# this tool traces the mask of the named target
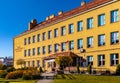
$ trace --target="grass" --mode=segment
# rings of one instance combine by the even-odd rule
[[[35,83],[37,81],[33,80],[24,80],[20,79],[8,80],[1,78],[0,79],[0,83]]]
[[[91,75],[93,76],[89,75],[75,75],[71,74],[67,75],[68,74],[64,75],[57,75],[53,81],[53,83],[120,83],[120,76],[95,76]]]

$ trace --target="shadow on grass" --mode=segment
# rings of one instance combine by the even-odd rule
[[[54,79],[68,79],[73,80],[71,79],[76,79],[76,77],[70,74],[61,74],[57,75]]]
[[[66,76],[70,79],[76,79],[76,77],[70,74],[66,74]]]

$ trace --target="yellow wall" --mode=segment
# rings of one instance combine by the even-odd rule
[[[35,66],[36,64],[36,60],[40,60],[40,64],[42,65],[42,57],[50,55],[49,53],[48,55],[48,45],[51,45],[52,43],[52,55],[54,52],[54,44],[57,43],[61,44],[61,42],[66,42],[68,40],[74,40],[74,50],[71,51],[81,56],[84,56],[84,54],[80,52],[77,48],[77,39],[83,38],[83,44],[84,42],[83,48],[87,50],[86,51],[85,56],[93,55],[94,58],[92,59],[94,60],[93,63],[94,64],[93,67],[98,67],[97,64],[97,55],[101,54],[105,54],[105,64],[104,68],[109,68],[111,70],[115,70],[115,66],[110,66],[110,54],[113,53],[119,53],[119,57],[120,55],[120,44],[112,45],[110,45],[110,33],[115,31],[119,31],[119,35],[120,33],[120,23],[119,21],[115,23],[110,23],[110,11],[117,9],[119,9],[119,18],[120,16],[120,1],[113,3],[103,7],[90,11],[81,15],[75,16],[77,17],[71,18],[69,19],[55,24],[51,26],[45,27],[44,28],[33,32],[22,36],[15,37],[14,40],[14,67],[16,68],[21,67],[16,65],[16,61],[21,58],[27,60],[25,61],[30,61],[35,60]],[[29,45],[24,45],[24,38],[32,37],[34,35],[41,34],[41,41],[42,39],[42,33],[45,32],[46,32],[46,37],[47,39],[45,41],[35,42],[37,43],[32,43]],[[36,48],[36,52],[37,51],[37,47],[40,47],[41,54],[39,55],[37,55],[37,52],[35,56],[34,56],[24,57],[24,50],[33,49],[31,48]],[[106,24],[104,26],[98,27],[98,15],[105,13]],[[104,46],[98,47],[98,35],[100,35],[101,34],[105,34],[106,45]],[[86,22],[88,17],[89,18],[92,17],[94,18],[94,26],[93,28],[88,30],[86,25],[88,24]],[[87,37],[90,37],[88,36],[93,36],[94,38],[94,47],[92,48],[87,48]],[[77,22],[81,20],[83,20],[83,31],[77,32]],[[72,34],[68,34],[68,27],[72,22],[74,25],[74,33]],[[61,28],[62,26],[66,26],[66,34],[65,36],[61,36]],[[54,29],[57,28],[59,29],[59,36],[56,38],[54,38]],[[46,49],[47,51],[45,55],[42,55],[42,46],[46,46]],[[48,39],[48,32],[50,30],[52,30],[52,39]],[[22,50],[18,52],[17,53],[15,49],[19,46],[22,47]],[[68,45],[67,47],[67,52],[68,50]],[[119,38],[120,40],[120,35]],[[61,51],[60,49],[59,52]],[[120,18],[119,19],[120,21]],[[31,39],[32,41],[32,38]],[[37,41],[37,38],[36,39]],[[120,60],[120,57],[119,58]]]

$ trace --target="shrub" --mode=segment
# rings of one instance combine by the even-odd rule
[[[80,73],[79,65],[77,65],[77,73]]]
[[[87,69],[89,74],[93,73],[92,72],[92,66],[89,64]]]
[[[110,70],[106,70],[105,74],[106,72],[106,75],[110,75]]]
[[[5,70],[8,72],[12,72],[16,69],[13,67],[9,67]]]
[[[8,73],[4,70],[0,70],[0,78],[5,78],[5,77]]]
[[[34,80],[39,79],[41,78],[40,74],[35,74],[37,75],[32,75],[32,79]]]
[[[22,78],[23,74],[23,71],[19,70],[18,70],[16,71],[15,71],[8,73],[6,77],[4,78],[9,79],[13,79]]]
[[[23,75],[22,78],[24,80],[31,80],[33,78],[31,76],[27,75]]]
[[[93,70],[93,74],[96,74],[98,72],[95,70]]]
[[[2,64],[0,64],[0,70],[4,70],[7,69],[7,66]]]
[[[117,66],[116,71],[116,75],[120,75],[120,64],[118,65]]]
[[[25,80],[35,79],[39,79],[40,78],[40,74],[38,70],[35,68],[29,68],[26,70],[24,70],[22,79],[23,78]]]

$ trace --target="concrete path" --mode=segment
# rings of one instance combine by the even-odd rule
[[[43,80],[39,80],[35,83],[52,83],[52,80],[48,80],[44,79]]]
[[[44,78],[42,79],[37,81],[36,83],[52,83],[52,81],[54,77],[56,74],[57,73],[43,73],[40,75]]]

